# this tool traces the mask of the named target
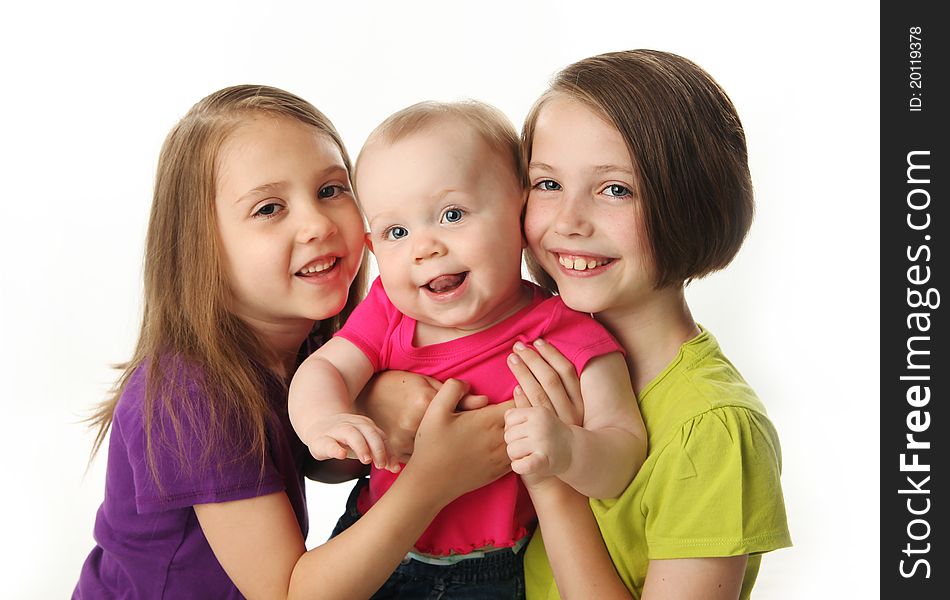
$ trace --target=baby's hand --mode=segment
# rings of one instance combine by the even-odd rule
[[[385,435],[368,416],[342,413],[323,418],[311,425],[303,439],[316,460],[355,458],[364,464],[372,463],[378,468],[398,472],[399,465],[391,458],[392,454],[389,450]]]
[[[572,442],[573,434],[570,427],[561,421],[553,411],[541,406],[534,406],[509,409],[505,415],[505,439],[512,469],[517,474],[534,478],[556,476],[562,474],[570,467],[572,458]]]

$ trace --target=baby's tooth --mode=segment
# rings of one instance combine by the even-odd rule
[[[586,269],[587,265],[586,261],[580,257],[574,259],[573,264],[573,269],[582,271]]]
[[[587,267],[588,269],[592,269],[598,266],[598,262],[592,259],[587,262]]]

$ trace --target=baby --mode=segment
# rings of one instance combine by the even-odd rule
[[[290,388],[290,416],[295,429],[317,459],[344,458],[349,451],[365,463],[374,462],[369,484],[358,499],[359,514],[364,514],[394,482],[398,469],[388,454],[382,432],[368,418],[354,414],[354,399],[374,373],[389,369],[411,371],[439,379],[458,378],[470,383],[472,394],[486,395],[492,404],[510,400],[517,384],[506,363],[514,345],[540,339],[555,346],[578,371],[585,402],[582,420],[570,429],[571,435],[553,439],[544,426],[521,428],[529,433],[508,447],[516,473],[555,475],[589,497],[616,497],[624,490],[645,458],[646,436],[620,346],[592,317],[567,309],[561,301],[521,278],[521,216],[526,196],[518,135],[505,116],[483,103],[420,103],[394,114],[371,133],[356,164],[355,189],[370,230],[365,240],[377,259],[380,275],[341,331],[306,360],[297,371]],[[524,487],[514,472],[493,483],[463,496],[443,509],[417,543],[409,557],[436,567],[463,561],[494,560],[492,555],[505,549],[520,567],[519,551],[534,525],[534,513]]]

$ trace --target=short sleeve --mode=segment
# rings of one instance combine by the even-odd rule
[[[546,300],[555,304],[552,319],[543,335],[546,340],[551,343],[569,360],[573,363],[579,375],[591,359],[613,352],[624,352],[623,348],[603,326],[590,315],[572,310],[565,305],[559,296]]]
[[[336,335],[349,341],[358,347],[372,363],[375,373],[388,367],[383,359],[386,354],[385,346],[392,334],[393,329],[398,320],[399,314],[386,295],[380,279],[376,277],[365,299],[358,304]]]
[[[151,466],[148,460],[148,444],[144,414],[144,365],[136,373],[126,387],[115,413],[112,435],[121,435],[126,450],[135,492],[136,510],[142,514],[183,508],[197,504],[224,502],[259,496],[284,490],[284,482],[270,455],[266,455],[262,466],[260,457],[237,452],[228,451],[225,444],[219,444],[206,451],[204,445],[208,438],[208,415],[197,414],[194,419],[179,419],[177,431],[164,408],[154,406],[151,443],[154,462]],[[188,400],[194,407],[206,405],[200,401],[198,387],[191,381],[185,381],[177,388],[177,393],[190,396]]]
[[[686,422],[661,449],[640,505],[646,519],[646,535],[649,559],[661,559],[730,556],[761,553],[791,545],[780,482],[781,453],[776,432],[766,416],[746,408],[727,406],[709,410]]]

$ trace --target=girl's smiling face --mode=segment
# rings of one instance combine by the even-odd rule
[[[555,94],[545,101],[535,123],[528,174],[530,187],[524,228],[529,247],[540,265],[554,280],[565,303],[574,310],[591,313],[634,308],[654,290],[655,274],[644,227],[637,180],[629,151],[620,133],[583,103]]]
[[[350,190],[350,181],[340,150],[330,137],[302,123],[283,117],[257,113],[239,124],[224,143],[218,158],[215,200],[215,213],[222,258],[233,300],[232,310],[259,331],[289,325],[309,328],[313,321],[335,316],[345,304],[349,286],[359,269],[363,248],[363,223]]]

